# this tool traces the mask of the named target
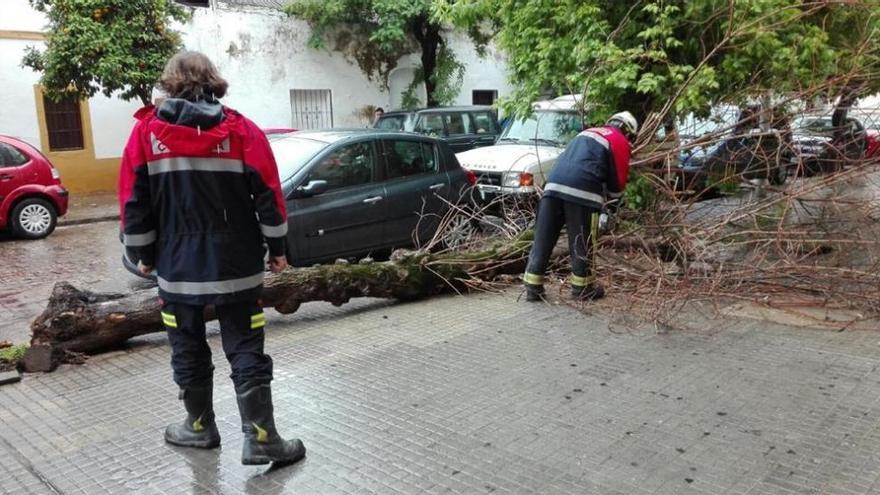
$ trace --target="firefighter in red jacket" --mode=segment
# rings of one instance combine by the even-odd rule
[[[164,434],[168,444],[209,449],[219,446],[220,438],[212,405],[213,368],[210,349],[206,341],[204,306],[214,305],[221,329],[223,350],[230,364],[244,433],[243,463],[295,462],[306,455],[301,440],[282,440],[275,428],[270,384],[273,374],[271,358],[264,352],[265,317],[259,301],[264,275],[265,244],[268,248],[270,270],[277,272],[286,268],[285,243],[287,216],[276,164],[266,137],[252,121],[216,101],[226,94],[227,84],[210,60],[199,52],[182,52],[169,60],[158,86],[169,95],[158,107],[148,106],[135,113],[137,120],[123,155],[118,186],[125,254],[146,274],[155,270],[162,304],[161,315],[172,349],[171,365],[187,415],[183,423],[170,425]]]
[[[563,226],[567,227],[571,258],[571,294],[575,300],[596,299],[604,297],[604,289],[595,283],[592,273],[592,249],[597,236],[599,214],[608,197],[617,198],[622,193],[628,178],[631,144],[638,132],[638,122],[630,112],[621,112],[612,116],[603,127],[587,129],[576,136],[559,157],[548,178],[538,210],[534,241],[524,276],[527,301],[541,301],[544,294],[544,275],[552,250],[556,244]]]

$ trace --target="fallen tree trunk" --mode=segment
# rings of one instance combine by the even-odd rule
[[[362,264],[339,264],[290,269],[278,274],[267,274],[262,297],[264,307],[271,307],[284,314],[294,313],[304,302],[325,301],[338,306],[359,297],[415,300],[446,292],[467,292],[477,281],[494,281],[498,276],[523,273],[531,242],[529,232],[516,239],[479,252],[450,253],[437,255],[419,252],[395,255],[391,261]],[[163,331],[159,300],[155,289],[147,289],[125,294],[107,294],[78,289],[65,282],[59,282],[55,286],[46,309],[31,325],[31,345],[22,361],[25,371],[51,371],[62,362],[81,362],[85,355],[117,348],[133,337]],[[658,250],[657,243],[607,238],[601,244],[618,249]],[[207,321],[214,320],[213,308],[208,307],[205,316]],[[555,258],[565,257],[568,253],[564,249],[554,253]]]
[[[262,299],[265,307],[271,307],[284,314],[294,313],[304,302],[326,301],[338,306],[358,297],[368,297],[413,300],[451,291],[467,291],[471,273],[477,273],[480,279],[489,280],[503,274],[522,272],[531,241],[523,238],[481,252],[440,254],[410,253],[397,256],[391,261],[362,264],[340,264],[291,269],[277,274],[267,274]],[[59,282],[55,286],[46,309],[31,325],[31,345],[22,362],[25,371],[52,371],[59,363],[81,361],[85,355],[117,348],[132,337],[163,331],[158,297],[155,289],[140,290],[127,294],[104,294],[78,289],[65,282]],[[215,319],[212,309],[207,308],[206,320]]]

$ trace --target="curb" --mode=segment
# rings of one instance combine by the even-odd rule
[[[14,369],[13,370],[4,372],[0,372],[0,386],[15,383],[21,381],[21,373]]]
[[[108,215],[96,217],[87,218],[72,220],[67,220],[59,219],[58,224],[59,227],[80,225],[96,223],[108,221],[116,221],[120,218],[118,214]]]

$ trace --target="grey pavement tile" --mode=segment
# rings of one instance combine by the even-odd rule
[[[65,366],[53,374],[31,376],[0,391],[0,440],[14,452],[0,460],[0,477],[12,480],[1,488],[16,493],[51,493],[48,482],[60,493],[182,493],[195,493],[418,494],[423,493],[594,494],[859,494],[880,492],[880,340],[869,332],[823,332],[746,322],[731,322],[658,334],[649,330],[610,331],[607,321],[558,306],[517,304],[512,294],[441,298],[407,305],[367,299],[342,308],[307,303],[299,314],[282,316],[270,311],[266,346],[276,365],[274,388],[278,427],[283,434],[301,436],[310,450],[305,462],[273,471],[239,465],[241,437],[235,400],[216,332],[208,334],[216,362],[215,407],[224,446],[209,452],[173,448],[161,442],[164,425],[183,416],[168,365],[168,349],[162,334],[139,339],[126,350],[94,357],[85,366]]]

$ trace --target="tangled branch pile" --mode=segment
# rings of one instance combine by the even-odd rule
[[[880,173],[875,166],[865,166],[801,181],[782,188],[759,186],[741,195],[700,202],[666,201],[658,210],[639,214],[624,223],[614,238],[630,238],[630,246],[649,241],[673,247],[659,256],[648,254],[644,251],[602,249],[597,275],[617,296],[608,304],[640,313],[644,317],[657,321],[667,321],[687,302],[738,299],[776,306],[816,306],[852,309],[867,315],[877,315],[880,308],[880,273],[878,265],[880,250]]]

